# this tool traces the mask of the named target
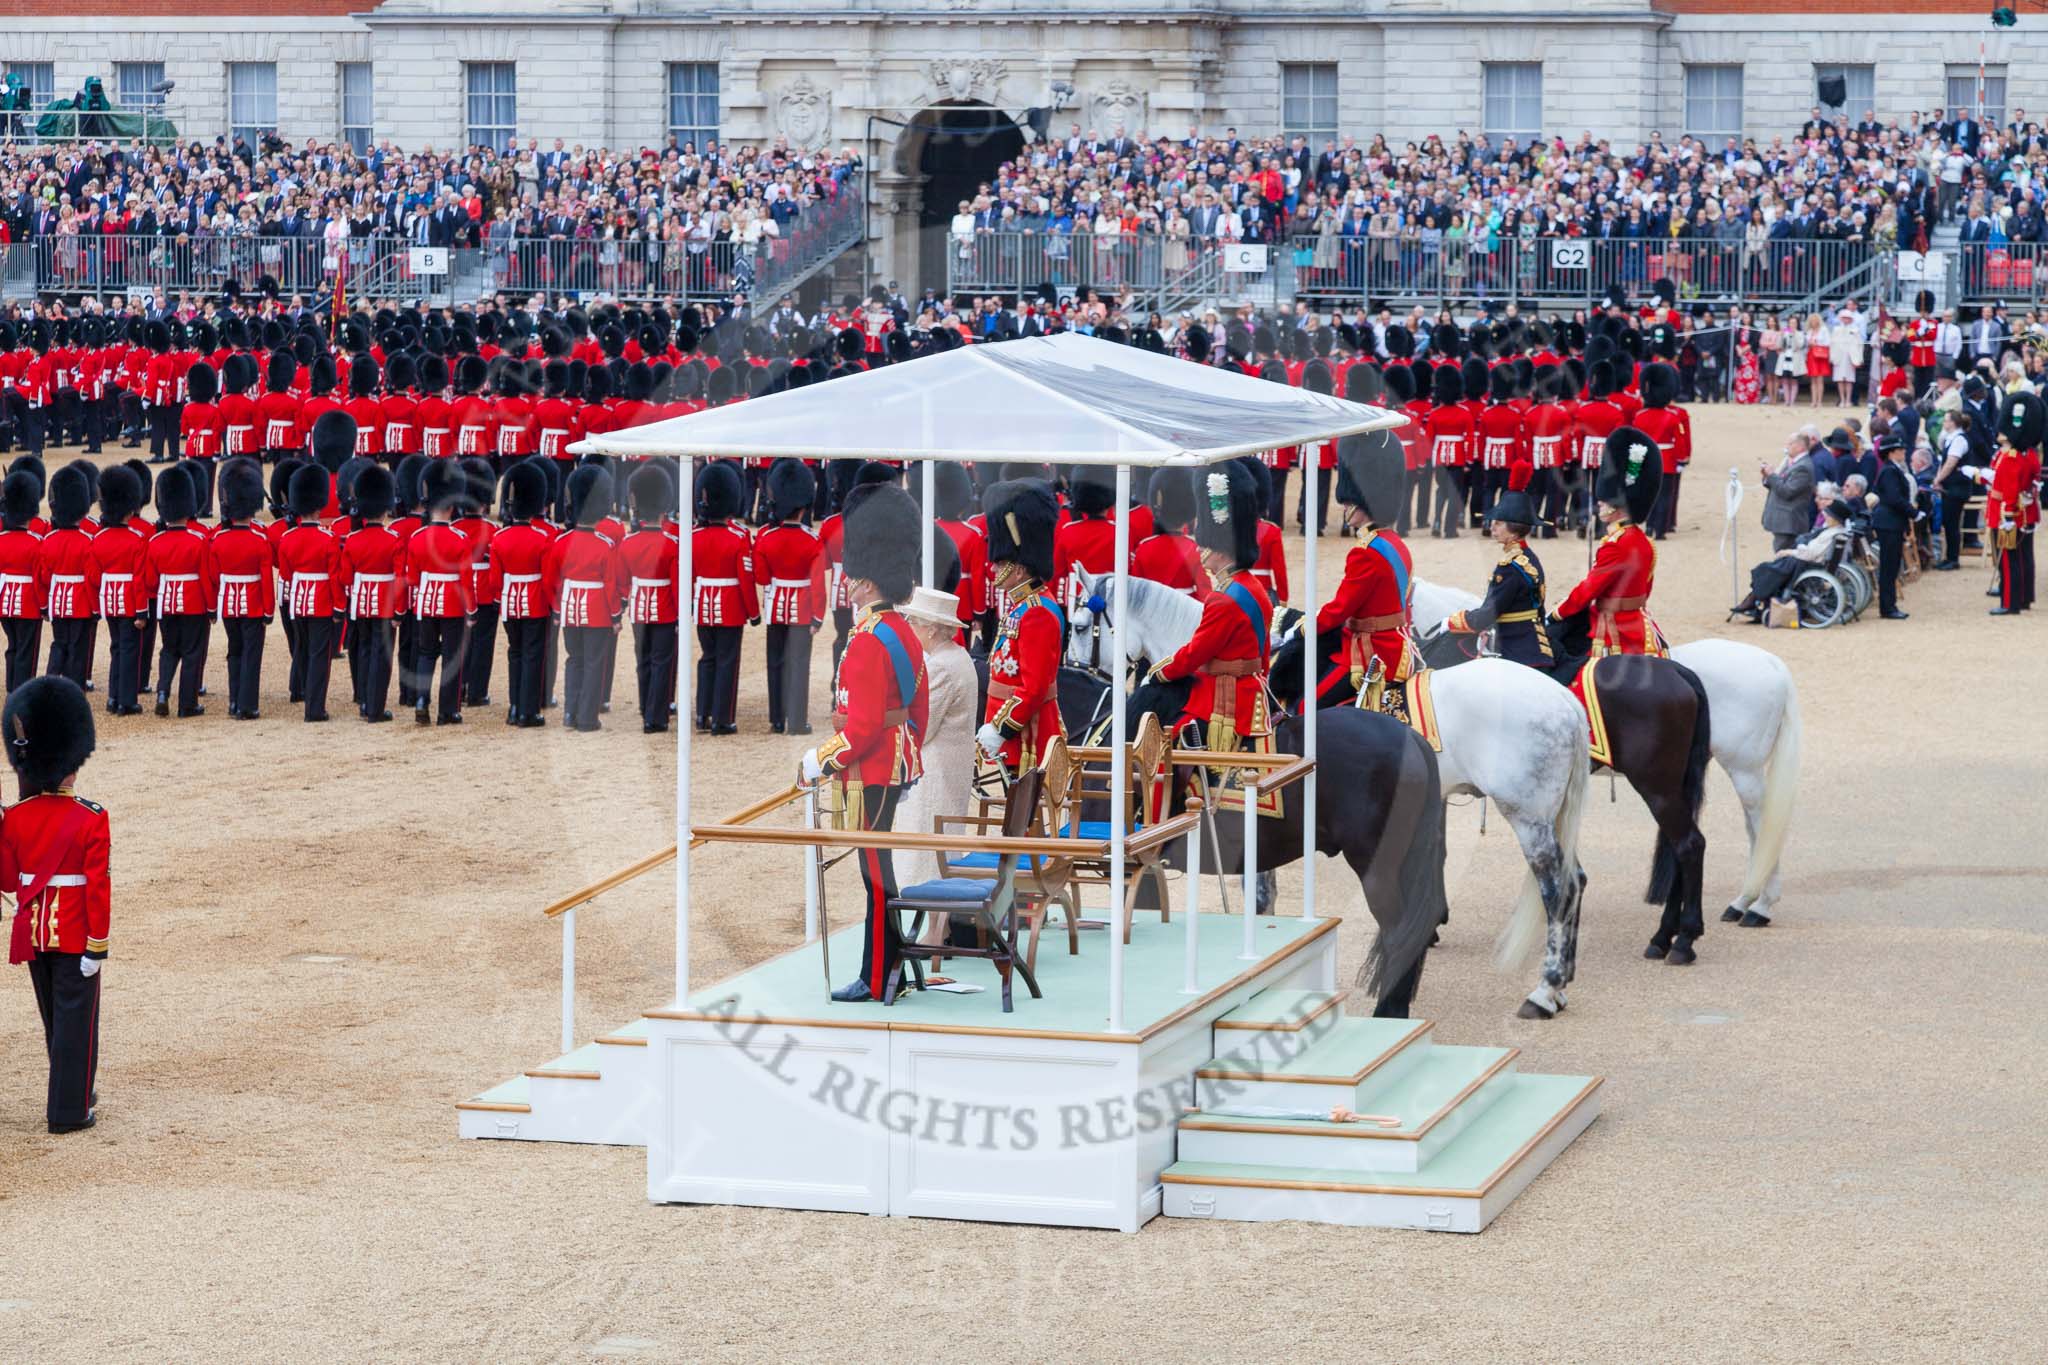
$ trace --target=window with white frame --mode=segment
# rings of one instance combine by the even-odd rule
[[[1338,135],[1338,66],[1334,63],[1289,63],[1281,66],[1282,106],[1282,130],[1287,137],[1302,136],[1311,149],[1320,149]]]
[[[122,109],[161,112],[165,104],[165,95],[156,89],[165,81],[165,65],[161,62],[124,62],[116,64],[116,102]]]
[[[699,152],[718,140],[720,119],[720,70],[716,62],[670,63],[667,68],[668,131],[678,147],[689,145]]]
[[[1739,65],[1687,65],[1684,69],[1684,133],[1697,139],[1711,152],[1721,152],[1729,138],[1740,140],[1743,133],[1743,68]]]
[[[1815,66],[1816,92],[1815,101],[1822,108],[1822,117],[1832,122],[1853,124],[1861,121],[1865,111],[1875,111],[1875,68],[1871,65],[1820,64]],[[1820,84],[1834,76],[1842,77],[1844,85],[1843,104],[1827,105],[1819,93]]]
[[[1980,71],[1976,65],[1948,67],[1946,79],[1947,104],[1945,121],[1953,121],[1960,111],[1968,111],[1972,118],[1990,127],[2001,127],[2006,119],[2007,68],[2003,66],[1986,66],[1982,68],[1980,90]]]
[[[30,90],[33,108],[39,110],[44,108],[54,100],[54,64],[49,62],[16,62],[7,64],[5,71],[10,87],[14,84],[16,78]]]
[[[516,134],[517,112],[516,65],[508,63],[468,63],[465,69],[468,143],[501,151],[508,148]]]
[[[358,155],[368,152],[372,139],[373,109],[373,68],[368,62],[338,63],[340,107],[340,132],[343,139]]]
[[[275,63],[230,63],[227,67],[228,78],[230,143],[241,142],[252,152],[258,152],[263,139],[277,132],[277,69]]]
[[[1519,63],[1484,63],[1483,68],[1483,96],[1482,129],[1489,142],[1497,146],[1511,136],[1521,148],[1541,138],[1542,124],[1542,63]]]

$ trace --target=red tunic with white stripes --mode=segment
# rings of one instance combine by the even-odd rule
[[[551,597],[545,582],[546,556],[554,538],[547,530],[530,524],[515,524],[496,531],[488,546],[487,590],[499,601],[501,620],[524,620],[544,618],[551,613]]]
[[[336,576],[340,543],[334,535],[317,523],[308,521],[289,526],[276,541],[276,561],[291,614],[296,618],[332,616],[340,599]]]
[[[208,561],[206,537],[188,525],[161,527],[150,540],[146,558],[147,585],[159,616],[208,614],[214,604],[215,588]]]
[[[44,536],[39,546],[38,571],[43,586],[45,611],[51,620],[92,618],[96,615],[98,606],[97,563],[91,551],[91,537],[85,530],[74,527],[54,530]]]
[[[337,588],[350,619],[390,619],[398,613],[401,596],[399,577],[403,546],[396,534],[380,522],[363,525],[339,539],[336,563]]]
[[[761,615],[770,625],[812,625],[825,615],[826,571],[824,548],[817,535],[799,523],[789,522],[762,530],[754,545],[754,578],[764,593]]]
[[[148,609],[148,601],[143,591],[142,580],[149,533],[137,529],[131,524],[104,527],[91,540],[99,591],[99,614],[108,620],[141,617]]]
[[[555,540],[546,557],[545,580],[563,627],[608,627],[614,624],[616,609],[622,597],[617,547],[609,538],[589,528],[580,527],[567,532]]]
[[[246,524],[229,524],[222,525],[207,542],[208,561],[216,586],[216,607],[222,619],[267,619],[275,613],[272,545],[262,530]]]
[[[756,591],[752,541],[745,530],[729,523],[718,523],[698,528],[693,532],[693,617],[698,626],[741,626],[761,616]]]
[[[679,618],[679,542],[676,536],[658,526],[637,525],[619,544],[620,571],[628,586],[627,619],[633,625],[676,624]]]
[[[473,562],[468,538],[449,523],[427,523],[406,540],[404,555],[406,583],[410,586],[413,613],[421,619],[455,619],[468,615],[475,607]]]

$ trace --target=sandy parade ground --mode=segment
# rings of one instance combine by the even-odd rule
[[[2048,1010],[2038,787],[2048,776],[2040,706],[2048,617],[1986,618],[1988,567],[1926,577],[1905,593],[1912,619],[1805,633],[1722,625],[1731,573],[1716,551],[1728,466],[1745,471],[1740,569],[1762,556],[1755,469],[1796,421],[1781,409],[1700,408],[1678,535],[1662,549],[1653,612],[1674,642],[1725,632],[1779,652],[1794,668],[1807,727],[1800,801],[1776,924],[1750,932],[1717,921],[1744,865],[1741,809],[1717,771],[1706,806],[1708,933],[1690,970],[1643,961],[1651,820],[1631,791],[1596,780],[1580,851],[1591,879],[1571,1010],[1548,1024],[1513,1017],[1535,969],[1503,977],[1490,962],[1522,865],[1501,821],[1481,836],[1476,805],[1450,812],[1450,924],[1416,1003],[1445,1041],[1519,1046],[1525,1070],[1605,1075],[1603,1117],[1481,1237],[1156,1219],[1137,1235],[646,1203],[643,1149],[458,1141],[453,1104],[557,1053],[559,936],[540,907],[672,839],[674,738],[639,733],[629,643],[603,734],[508,730],[500,704],[451,729],[359,725],[337,667],[335,723],[305,727],[286,703],[283,636],[271,632],[261,722],[231,724],[216,629],[207,716],[107,719],[79,789],[112,810],[116,891],[97,1130],[56,1139],[44,1133],[41,1041],[25,972],[0,977],[0,1245],[0,1359],[808,1359],[873,1351],[979,1359],[1810,1360],[2038,1359],[2044,1332]],[[674,879],[664,870],[603,898],[581,915],[579,1035],[588,1039],[669,998]],[[692,976],[708,983],[800,942],[800,889],[790,852],[725,848],[697,863]],[[803,742],[767,733],[760,632],[749,633],[738,736],[699,742],[696,816],[726,813],[789,781]],[[1480,590],[1490,558],[1482,538],[1410,541],[1422,575]],[[1342,864],[1324,864],[1322,913],[1343,916],[1343,978],[1364,954],[1373,923]],[[1581,541],[1537,542],[1558,599],[1584,566]],[[1334,584],[1346,545],[1325,540],[1322,583]]]

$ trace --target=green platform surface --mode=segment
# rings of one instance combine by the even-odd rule
[[[1494,1175],[1542,1129],[1570,1106],[1592,1081],[1589,1076],[1513,1075],[1506,1093],[1419,1171],[1359,1171],[1289,1166],[1249,1165],[1178,1161],[1165,1173],[1186,1182],[1222,1179],[1323,1184],[1364,1189],[1418,1189],[1460,1191],[1477,1198]]]
[[[1202,1065],[1203,1073],[1246,1073],[1273,1078],[1302,1077],[1351,1077],[1400,1046],[1404,1040],[1425,1026],[1425,1021],[1411,1018],[1382,1018],[1367,1016],[1341,1019],[1308,1046],[1291,1052],[1265,1047],[1254,1054],[1220,1057]],[[1406,1046],[1428,1048],[1431,1036],[1427,1031]]]
[[[1391,1135],[1412,1133],[1511,1051],[1507,1048],[1436,1045],[1420,1042],[1414,1045],[1429,1049],[1421,1061],[1388,1086],[1375,1088],[1371,1076],[1364,1083],[1363,1107],[1376,1116],[1400,1118],[1399,1128],[1372,1128],[1374,1132]],[[1319,1120],[1242,1117],[1204,1112],[1197,1117],[1207,1126],[1246,1128],[1282,1126],[1307,1133],[1334,1132],[1355,1136],[1363,1132],[1360,1125]]]
[[[473,1097],[472,1102],[511,1104],[530,1104],[530,1080],[522,1074]]]
[[[1109,935],[1103,930],[1082,931],[1079,955],[1068,954],[1064,927],[1056,921],[1045,925],[1040,941],[1036,972],[1043,998],[1031,999],[1020,975],[1013,985],[1013,1013],[1002,1013],[999,978],[993,965],[983,959],[949,958],[940,970],[955,980],[985,987],[968,996],[931,991],[908,993],[893,1006],[831,1003],[818,945],[811,944],[690,995],[693,1011],[792,1021],[871,1024],[910,1029],[937,1024],[1004,1030],[1097,1034],[1108,1031]],[[1183,994],[1185,926],[1181,915],[1163,926],[1156,913],[1139,912],[1124,957],[1124,1031],[1137,1034],[1237,977],[1275,963],[1283,952],[1319,930],[1334,933],[1335,919],[1307,922],[1296,916],[1265,916],[1254,921],[1258,960],[1241,959],[1243,919],[1208,913],[1200,917],[1196,994]],[[860,970],[860,925],[834,931],[830,940],[832,984],[851,982]],[[1320,950],[1306,947],[1286,961],[1289,969],[1306,954]]]
[[[1334,991],[1306,990],[1268,990],[1228,1012],[1219,1022],[1241,1026],[1247,1029],[1263,1028],[1281,1031],[1295,1031],[1304,1026],[1300,1022],[1315,1013],[1317,1027],[1333,1022],[1324,1004],[1342,993]]]
[[[566,1054],[557,1057],[534,1070],[568,1072],[587,1072],[602,1071],[603,1049],[593,1041],[583,1045]]]

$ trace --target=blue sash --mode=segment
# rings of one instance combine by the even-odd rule
[[[1263,660],[1270,652],[1269,624],[1264,612],[1260,609],[1256,595],[1242,583],[1232,580],[1224,590],[1224,595],[1241,609],[1252,624],[1259,643],[1260,655]]]
[[[1037,595],[1020,602],[1011,609],[1008,618],[1008,624],[1014,629],[1029,610],[1035,606],[1041,607],[1052,613],[1059,626],[1061,638],[1065,639],[1066,625],[1063,611],[1049,595]]]
[[[897,682],[900,700],[906,713],[906,722],[914,735],[921,737],[921,730],[912,713],[911,704],[915,695],[915,672],[905,647],[891,625],[884,621],[877,621],[872,632],[888,653]]]
[[[1405,609],[1410,599],[1409,572],[1395,549],[1376,534],[1368,543],[1369,547],[1378,553],[1394,571],[1401,602]]]

